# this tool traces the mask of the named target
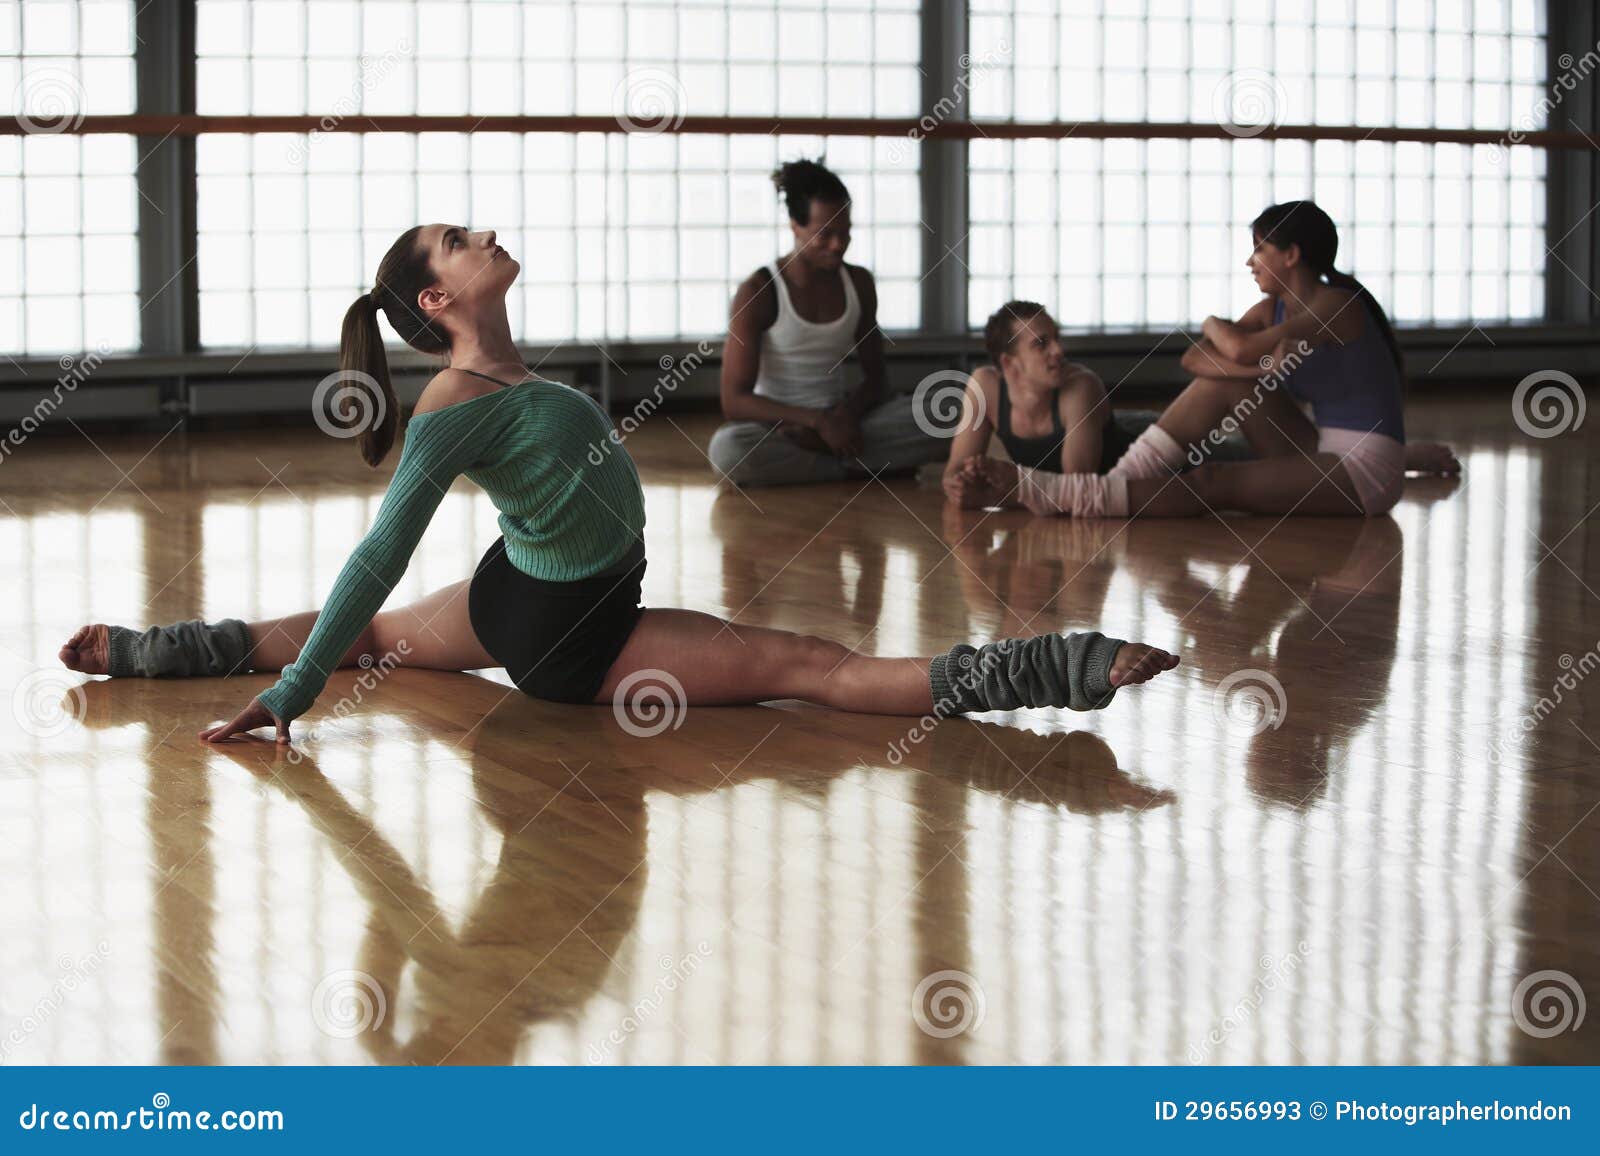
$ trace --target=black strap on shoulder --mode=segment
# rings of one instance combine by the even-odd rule
[[[460,372],[465,372],[496,383],[504,387],[509,388],[511,384],[482,373],[461,367],[451,367],[456,369]]]

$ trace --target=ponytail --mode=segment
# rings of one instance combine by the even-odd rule
[[[1368,289],[1352,275],[1329,268],[1324,273],[1328,284],[1332,287],[1353,292],[1365,302],[1372,317],[1376,319],[1383,337],[1389,348],[1403,385],[1405,378],[1404,360],[1390,321],[1382,307]]]
[[[392,447],[398,431],[398,403],[390,379],[382,337],[377,321],[378,300],[374,292],[361,295],[348,309],[342,323],[338,378],[343,387],[332,401],[335,417],[343,423],[346,430],[355,429],[359,448],[363,458],[371,468],[379,465]]]
[[[399,428],[399,407],[391,382],[377,315],[380,308],[399,337],[420,353],[445,356],[450,350],[449,336],[437,320],[416,308],[419,293],[436,283],[427,254],[417,246],[422,227],[416,225],[399,236],[379,263],[375,289],[361,296],[348,308],[342,323],[337,380],[344,386],[334,400],[335,418],[343,424],[344,437],[354,432],[363,458],[372,468],[381,463],[394,444]]]
[[[1404,385],[1404,361],[1389,318],[1372,294],[1352,275],[1335,270],[1334,263],[1338,248],[1338,231],[1332,219],[1311,200],[1295,200],[1269,206],[1251,223],[1252,235],[1259,241],[1266,241],[1285,251],[1292,245],[1299,246],[1302,259],[1309,269],[1324,277],[1330,286],[1352,292],[1364,300],[1379,326]]]

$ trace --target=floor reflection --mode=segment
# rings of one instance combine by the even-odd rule
[[[320,837],[360,903],[351,904],[329,879],[301,899],[312,906],[339,905],[341,921],[361,930],[348,960],[333,958],[303,1010],[334,1041],[347,1029],[369,1059],[380,1063],[638,1062],[638,1024],[695,1038],[703,1029],[660,991],[665,974],[709,993],[728,1023],[727,1052],[692,1049],[678,1061],[749,1060],[774,1043],[773,1060],[790,1058],[763,1015],[748,1015],[739,976],[749,961],[739,933],[768,919],[786,968],[803,961],[821,982],[852,954],[847,945],[880,929],[867,915],[899,904],[946,919],[968,900],[942,891],[952,875],[907,870],[918,854],[959,859],[961,813],[971,788],[1002,804],[1087,816],[1164,807],[1175,797],[1126,776],[1105,743],[1081,731],[1048,736],[979,722],[939,728],[895,751],[896,771],[871,768],[857,759],[825,770],[754,756],[725,771],[707,760],[721,745],[715,711],[693,712],[681,729],[643,744],[605,711],[582,712],[565,726],[565,742],[586,752],[583,761],[533,759],[525,753],[549,721],[548,710],[514,697],[494,706],[464,744],[462,767],[477,809],[500,837],[498,850],[484,860],[460,910],[441,900],[390,838],[317,764],[264,742],[219,748],[219,755],[299,812]],[[870,823],[884,879],[854,884],[870,894],[866,908],[840,903],[844,916],[811,910],[790,882],[838,871],[824,847],[791,846],[776,865],[734,838],[707,839],[695,829],[708,811],[736,817],[740,792],[778,796],[779,828],[804,820],[781,812],[852,804],[886,808],[913,777],[922,776],[919,821]],[[157,1010],[191,1062],[218,1058],[204,1050],[208,1018],[229,1019],[216,995],[214,944],[192,934],[211,923],[188,901],[157,906],[158,941],[186,941],[192,958],[161,973],[161,986],[189,993],[186,1003],[160,1002]],[[755,874],[772,910],[716,913],[717,922],[690,921],[695,943],[655,935],[654,954],[642,943],[641,915],[653,922],[702,906],[710,897],[693,895],[707,851],[721,874]],[[876,1041],[890,1054],[921,1048],[925,1060],[957,1057],[965,1041],[922,1041],[913,1023],[896,1013],[895,1039]],[[906,729],[899,720],[857,719],[838,750],[889,750]],[[191,811],[157,845],[209,853],[205,812]],[[89,687],[95,723],[118,726],[118,685]],[[826,743],[833,728],[820,712],[801,711],[793,725]],[[786,993],[764,1012],[808,1018]],[[903,968],[891,982],[910,991],[920,977]],[[958,967],[956,954],[935,955],[927,966]],[[185,869],[183,894],[207,873]],[[847,948],[841,961],[825,958],[829,942]],[[820,1059],[840,1059],[825,1038]],[[216,913],[226,925],[247,913]],[[275,827],[283,809],[267,803]]]
[[[1592,601],[1600,570],[1586,487],[1545,484],[1592,457],[1581,440],[1531,449],[1463,426],[1464,483],[1415,483],[1390,518],[1101,523],[946,510],[936,494],[902,482],[722,496],[696,474],[681,435],[666,428],[650,453],[680,465],[647,487],[653,560],[645,597],[824,634],[881,653],[934,652],[957,640],[1096,626],[1180,648],[1185,664],[1169,680],[1090,716],[1048,710],[922,725],[797,707],[690,710],[678,728],[645,740],[622,732],[609,712],[534,704],[488,678],[402,670],[355,717],[325,722],[298,762],[270,749],[201,750],[194,721],[236,705],[243,682],[90,682],[50,673],[54,645],[77,621],[290,610],[315,600],[382,485],[293,438],[262,452],[294,492],[269,491],[226,443],[112,448],[146,496],[115,484],[110,463],[17,455],[0,528],[0,591],[21,613],[0,627],[0,670],[12,708],[0,714],[0,1033],[9,1063],[1571,1062],[1599,1057],[1594,1026],[1541,1039],[1518,1028],[1512,994],[1535,971],[1600,974],[1599,678],[1554,691],[1596,645]],[[401,599],[453,577],[494,532],[487,500],[464,490],[420,552]],[[912,1005],[920,984],[954,973],[983,1019],[949,1035]]]

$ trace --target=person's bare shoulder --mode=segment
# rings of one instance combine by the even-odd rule
[[[1064,376],[1067,381],[1091,380],[1096,383],[1102,383],[1100,377],[1090,366],[1085,363],[1074,361],[1067,361],[1064,367]]]
[[[855,286],[859,293],[876,296],[875,281],[870,270],[862,266],[846,263],[844,267],[851,277]]]
[[[425,387],[413,410],[413,416],[439,409],[493,391],[499,387],[463,371],[447,367],[434,376]]]
[[[1249,330],[1259,330],[1271,327],[1275,309],[1275,299],[1269,295],[1264,295],[1249,307],[1236,323],[1239,327]]]
[[[1322,326],[1341,342],[1349,343],[1360,337],[1366,321],[1365,312],[1355,300],[1359,296],[1354,290],[1326,285],[1319,288],[1311,303],[1311,309],[1321,322]]]
[[[771,270],[766,265],[758,268],[740,283],[735,292],[729,326],[742,322],[756,329],[767,329],[777,320],[778,306],[777,288],[774,284]]]
[[[983,405],[982,412],[985,420],[993,421],[992,415],[996,413],[999,402],[999,388],[1000,376],[998,368],[991,364],[983,364],[974,369],[971,374],[971,384],[975,386],[981,395]]]

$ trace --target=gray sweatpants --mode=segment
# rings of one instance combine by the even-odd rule
[[[718,474],[741,486],[777,485],[833,481],[907,469],[948,459],[950,440],[926,433],[915,420],[912,394],[892,396],[864,414],[861,421],[862,451],[854,460],[802,448],[780,433],[773,423],[748,421],[728,422],[716,429],[707,453]]]

